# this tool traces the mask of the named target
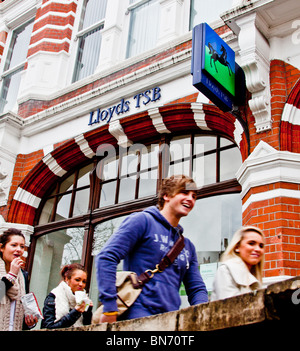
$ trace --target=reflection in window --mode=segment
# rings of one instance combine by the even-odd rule
[[[211,291],[213,278],[216,271],[221,253],[225,250],[235,231],[241,227],[242,223],[242,203],[240,194],[227,194],[217,196],[209,197],[197,200],[194,208],[187,217],[182,218],[180,223],[184,229],[184,235],[192,241],[196,248],[199,268],[208,290]],[[188,306],[183,286],[181,291],[183,306]]]
[[[37,239],[31,277],[30,287],[30,291],[34,291],[40,306],[43,306],[44,300],[45,298],[52,289],[58,285],[61,279],[60,274],[60,270],[64,265],[74,263],[81,263],[84,229],[82,228],[68,228],[70,229],[59,230],[42,236]]]
[[[119,227],[123,221],[127,216],[121,216],[116,218],[103,222],[97,225],[94,230],[93,247],[92,251],[92,255],[94,259],[93,261],[95,262],[95,257],[101,250],[104,246],[107,241],[111,236]],[[97,307],[98,306],[99,292],[97,287],[96,274],[96,270],[94,266],[93,267],[91,277],[91,283],[89,295],[93,302],[93,305]],[[122,264],[121,262],[117,270],[122,270]]]

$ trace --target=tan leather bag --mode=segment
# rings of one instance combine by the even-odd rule
[[[124,313],[135,301],[138,297],[142,290],[142,287],[138,287],[137,275],[135,272],[125,271],[120,271],[122,272],[117,272],[116,276],[116,280],[117,296],[118,316]],[[101,305],[95,312],[93,315],[92,322],[94,324],[100,323],[100,317],[103,312],[103,305]]]

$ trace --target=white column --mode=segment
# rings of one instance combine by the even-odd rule
[[[269,43],[258,28],[266,26],[261,17],[259,17],[257,13],[252,13],[234,20],[240,29],[238,40],[240,48],[239,55],[240,53],[241,64],[246,76],[246,84],[248,89],[252,94],[252,99],[248,101],[250,108],[255,118],[256,131],[259,132],[271,129],[272,125],[270,97],[270,80],[269,82],[270,66],[269,62],[270,48]]]
[[[107,5],[104,28],[101,32],[102,38],[99,62],[95,72],[101,71],[110,67],[114,65],[124,58],[122,52],[124,46],[122,42],[122,36],[123,24],[125,19],[125,15],[129,2],[128,0],[108,0]]]
[[[175,39],[182,34],[183,22],[183,4],[184,0],[160,0],[161,12],[161,16],[159,33],[158,44],[162,44],[170,41],[171,40]]]

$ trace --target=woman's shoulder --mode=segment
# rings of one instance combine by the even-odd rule
[[[229,272],[236,283],[243,286],[248,286],[258,281],[257,280],[252,274],[251,274],[246,265],[241,258],[237,257],[234,257],[222,262],[221,263],[219,269],[227,270]]]

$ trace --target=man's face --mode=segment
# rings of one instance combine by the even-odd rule
[[[172,213],[174,215],[179,218],[183,217],[188,215],[189,213],[193,208],[195,204],[196,199],[196,195],[195,191],[184,190],[186,191],[181,191],[181,192],[172,197],[171,197],[167,195],[164,196],[165,201],[165,205]]]

